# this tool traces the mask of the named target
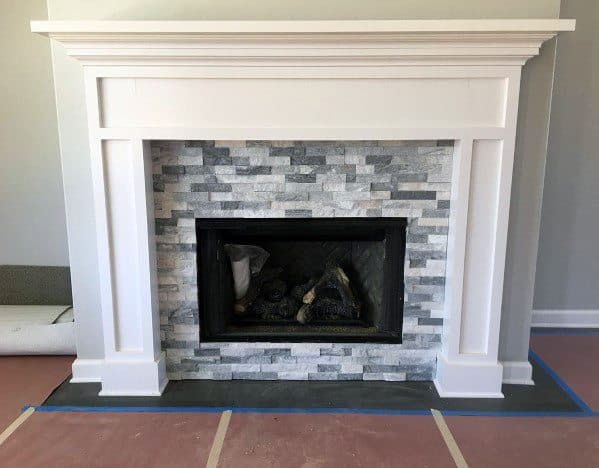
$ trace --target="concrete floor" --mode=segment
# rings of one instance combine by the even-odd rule
[[[34,411],[0,444],[0,467],[199,467],[428,467],[464,466],[479,467],[599,467],[599,412],[599,375],[596,364],[599,359],[599,334],[565,334],[533,334],[531,347],[580,399],[587,409],[577,416],[507,416],[483,414],[472,416],[417,414],[352,414],[301,412],[286,413],[234,411],[230,412],[167,409],[127,412],[82,411]],[[0,358],[0,375],[9,377],[0,381],[0,433],[20,415],[23,405],[39,405],[69,373],[72,358],[58,357]]]

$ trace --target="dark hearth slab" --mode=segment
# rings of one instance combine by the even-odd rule
[[[569,413],[583,411],[542,367],[533,362],[533,376],[536,386],[503,385],[504,399],[443,399],[438,396],[432,382],[328,381],[246,381],[242,380],[224,381],[192,380],[171,381],[161,397],[99,397],[100,384],[71,384],[64,381],[45,402],[42,406],[109,407],[172,407],[229,408],[292,411],[339,410],[366,411],[426,411],[432,408],[449,411]]]

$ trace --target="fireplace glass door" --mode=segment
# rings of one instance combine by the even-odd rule
[[[201,339],[205,341],[260,341],[401,342],[404,285],[403,280],[406,218],[233,219],[196,219],[198,262],[198,283]]]

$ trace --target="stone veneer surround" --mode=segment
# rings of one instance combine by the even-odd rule
[[[453,143],[445,141],[353,141],[315,142],[218,141],[166,142],[154,141],[152,147],[161,332],[162,345],[167,357],[167,372],[170,379],[429,380],[434,376],[441,335],[444,284]],[[200,342],[197,292],[195,218],[218,217],[408,217],[406,252],[403,344],[341,343],[236,343]]]

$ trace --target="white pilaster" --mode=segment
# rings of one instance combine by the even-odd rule
[[[512,174],[515,144],[515,135],[520,79],[520,67],[513,69],[506,80],[504,116],[505,133],[503,139],[466,139],[457,144],[452,177],[452,199],[449,228],[445,316],[442,351],[439,357],[435,384],[440,395],[446,397],[502,397],[503,368],[498,359],[501,308]]]
[[[102,367],[102,389],[99,395],[160,395],[167,383],[164,353],[160,350],[159,319],[157,295],[151,164],[149,144],[137,139],[102,140],[97,136],[101,121],[96,77],[87,73],[86,80],[94,197],[101,286],[102,317],[104,337],[105,357]]]

